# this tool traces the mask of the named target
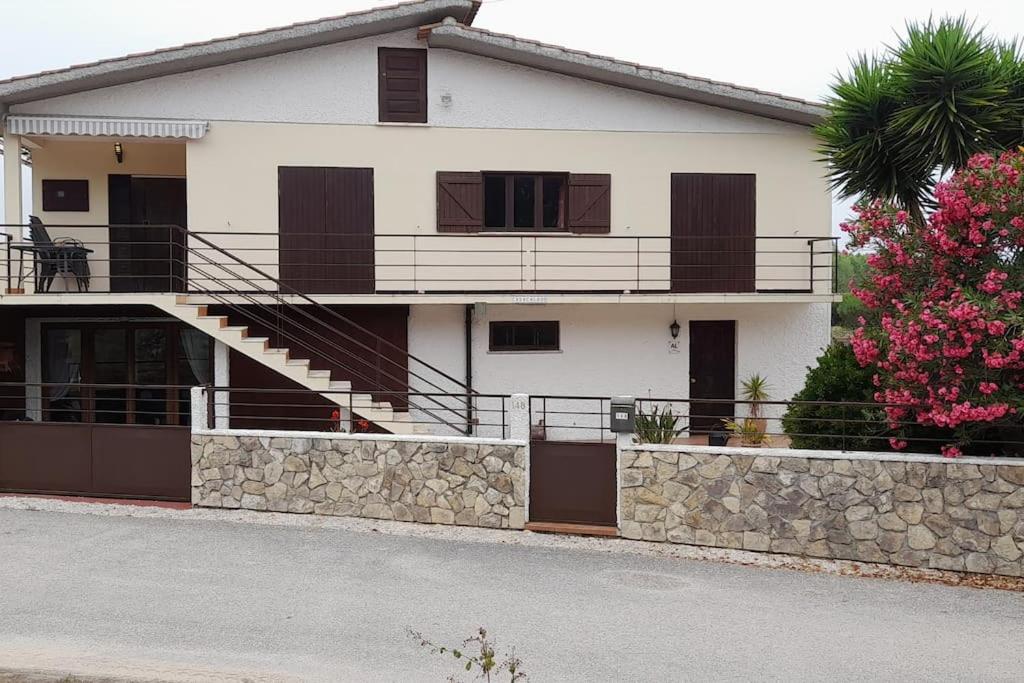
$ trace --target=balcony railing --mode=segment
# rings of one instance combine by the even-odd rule
[[[390,234],[360,235],[311,233],[303,235],[245,231],[218,232],[186,231],[175,226],[50,225],[46,226],[58,249],[49,254],[39,245],[20,237],[25,226],[3,226],[16,236],[0,241],[7,291],[94,292],[159,292],[233,289],[254,281],[273,290],[272,278],[306,294],[488,293],[723,293],[830,294],[836,291],[837,240],[831,237],[781,236],[730,236],[699,237],[537,234]],[[201,269],[188,266],[198,256],[228,266],[237,273],[218,272],[217,282],[208,279]],[[63,238],[82,248],[74,260],[59,244]]]

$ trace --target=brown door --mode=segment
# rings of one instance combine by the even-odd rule
[[[109,175],[109,208],[111,263],[111,290],[117,292],[157,292],[184,291],[185,264],[184,231],[168,226],[187,227],[187,197],[185,178],[146,177],[119,175]]]
[[[755,174],[706,174],[676,173],[671,176],[671,292],[702,293],[755,292]]]
[[[704,433],[716,427],[722,427],[722,419],[730,419],[734,416],[735,382],[735,350],[736,342],[735,321],[690,321],[689,326],[690,408],[690,427],[692,432]],[[717,399],[714,403],[701,399]]]
[[[374,293],[374,247],[373,168],[279,167],[279,242],[281,279],[286,285],[304,293]]]

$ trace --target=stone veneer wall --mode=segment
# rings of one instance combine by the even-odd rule
[[[876,459],[852,454],[808,454],[798,451],[759,455],[753,449],[728,453],[716,449],[694,450],[679,446],[620,451],[621,534],[628,538],[742,549],[940,569],[1019,576],[1024,572],[1024,462],[955,460],[917,456]]]
[[[482,440],[398,440],[379,437],[267,435],[192,434],[192,503],[200,506],[361,517],[500,528],[524,528],[525,518],[525,444],[520,442],[486,442]]]

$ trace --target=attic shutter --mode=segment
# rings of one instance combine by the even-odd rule
[[[601,234],[610,232],[610,190],[611,176],[607,174],[570,174],[568,192],[568,228],[571,232],[581,234]]]
[[[478,172],[437,172],[437,232],[462,233],[480,232],[483,227],[483,199],[482,174]]]
[[[427,50],[421,49],[391,48],[378,48],[379,81],[378,85],[379,107],[379,121],[388,122],[425,123],[427,119],[426,91],[427,87]]]

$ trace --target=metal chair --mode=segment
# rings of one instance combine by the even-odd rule
[[[35,216],[30,216],[30,239],[33,243],[37,277],[37,291],[48,292],[56,276],[60,274],[71,274],[75,279],[79,292],[89,290],[90,272],[87,255],[94,251],[85,247],[81,241],[71,238],[60,238],[56,241],[52,239],[41,220]]]

